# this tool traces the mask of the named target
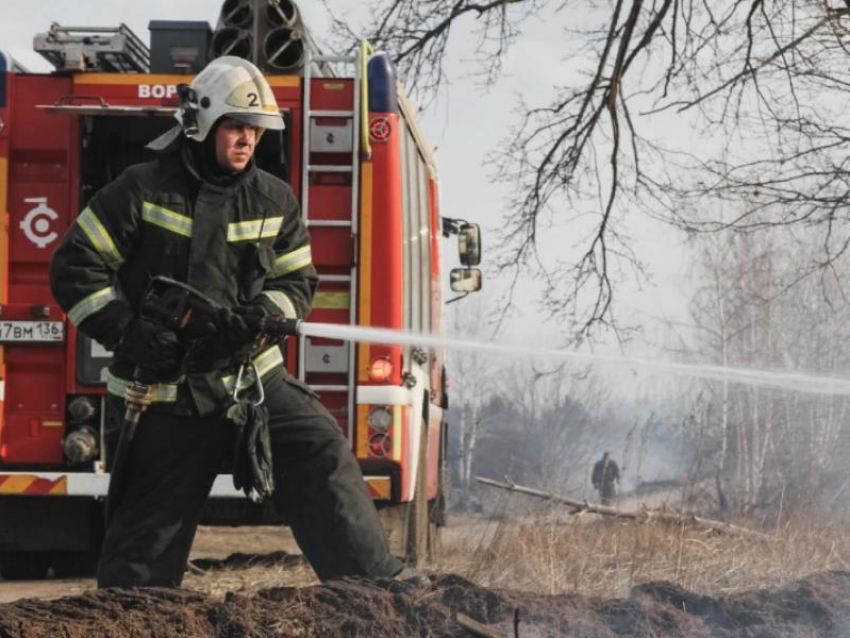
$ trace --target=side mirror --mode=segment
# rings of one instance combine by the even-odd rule
[[[482,274],[479,268],[455,268],[450,271],[450,287],[455,292],[469,293],[480,290],[482,286]]]
[[[458,230],[458,242],[459,256],[461,264],[468,267],[479,265],[481,260],[481,237],[480,226],[477,224],[466,223]]]

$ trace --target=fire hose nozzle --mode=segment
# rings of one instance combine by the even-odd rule
[[[260,332],[266,336],[273,337],[297,336],[301,334],[301,328],[302,320],[288,318],[277,315],[267,315],[260,321]]]

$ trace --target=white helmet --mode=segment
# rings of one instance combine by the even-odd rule
[[[181,107],[174,115],[180,123],[186,136],[199,142],[204,140],[217,120],[222,117],[229,117],[263,129],[282,130],[285,126],[276,101],[268,82],[257,67],[249,61],[235,56],[223,56],[213,60],[194,78],[187,91],[181,87]]]

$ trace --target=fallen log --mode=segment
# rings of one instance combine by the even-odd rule
[[[681,512],[642,509],[638,511],[629,511],[607,506],[569,498],[561,495],[518,485],[507,477],[505,483],[482,477],[476,477],[476,481],[486,485],[524,494],[568,505],[571,514],[592,513],[613,517],[639,521],[655,520],[679,524],[688,523],[725,533],[766,541],[774,540],[770,535],[754,530],[727,522],[700,517],[695,515]]]
[[[478,638],[507,638],[507,635],[498,628],[480,623],[461,613],[457,613],[456,622],[468,632]]]

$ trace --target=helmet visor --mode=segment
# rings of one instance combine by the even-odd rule
[[[272,130],[281,130],[285,129],[285,124],[283,118],[278,114],[244,113],[227,113],[222,116],[240,121],[250,125]]]

